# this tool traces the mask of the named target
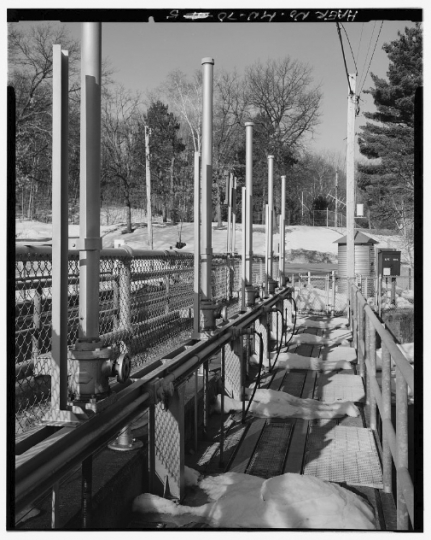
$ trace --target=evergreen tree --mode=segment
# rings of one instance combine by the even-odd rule
[[[398,33],[398,39],[384,45],[383,49],[388,55],[390,62],[387,81],[371,73],[375,87],[366,92],[372,94],[377,111],[373,113],[365,113],[364,116],[373,122],[367,122],[359,138],[360,152],[372,161],[358,166],[359,175],[358,186],[363,191],[364,199],[369,208],[374,226],[397,226],[407,236],[412,234],[414,183],[414,101],[416,89],[422,85],[422,29],[418,22],[413,28],[406,28],[404,34]]]

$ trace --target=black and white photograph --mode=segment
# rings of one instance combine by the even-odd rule
[[[424,288],[424,143],[424,9],[416,5],[344,3],[238,3],[145,3],[125,2],[24,5],[8,3],[3,24],[6,65],[4,210],[6,289],[5,315],[6,475],[6,531],[115,531],[170,534],[183,530],[272,532],[289,531],[424,531]]]

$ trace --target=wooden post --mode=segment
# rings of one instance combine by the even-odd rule
[[[367,343],[368,341],[367,353],[367,357],[369,361],[370,365],[369,375],[370,379],[376,376],[376,334],[374,328],[370,319],[368,319],[368,329],[367,327],[368,336]],[[369,391],[369,396],[367,393],[367,402],[369,403],[370,417],[370,427],[372,430],[376,430],[376,400],[371,389],[371,383],[368,387]]]
[[[354,247],[354,206],[355,202],[354,198],[355,192],[354,186],[355,182],[354,177],[354,169],[355,165],[354,160],[355,128],[355,119],[356,97],[355,93],[356,77],[354,74],[349,74],[349,90],[348,101],[347,124],[347,139],[346,162],[346,217],[347,239],[347,279],[353,281],[355,274]]]

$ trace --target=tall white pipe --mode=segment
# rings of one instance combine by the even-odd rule
[[[281,176],[281,204],[280,227],[280,242],[279,265],[280,283],[280,287],[285,286],[285,235],[286,195],[286,176]]]
[[[236,198],[237,180],[235,176],[233,179],[232,201],[232,245],[231,250],[232,256],[235,252],[236,242]]]
[[[65,410],[67,406],[67,338],[68,314],[68,178],[69,168],[68,145],[68,96],[69,92],[68,75],[68,51],[61,51],[61,45],[53,45],[53,72],[52,139],[52,226],[53,233],[52,242],[52,342],[51,355],[52,359],[51,380],[51,408],[57,410]]]
[[[268,205],[269,209],[268,214],[268,264],[267,272],[268,280],[271,281],[273,276],[273,210],[274,206],[273,199],[273,176],[274,160],[274,156],[270,155],[268,158]]]
[[[100,183],[101,139],[101,23],[82,23],[81,89],[80,165],[80,258],[79,339],[86,341],[97,341],[99,337],[99,271],[101,240],[100,235]]]
[[[246,195],[246,187],[242,187],[242,214],[241,218],[242,222],[242,236],[241,265],[242,269],[241,294],[241,310],[245,312],[245,295],[246,273],[246,228],[247,214]]]
[[[245,283],[246,287],[252,285],[252,268],[253,246],[252,242],[253,210],[253,139],[253,122],[248,122],[245,124],[246,128],[246,268]]]
[[[193,331],[196,337],[200,330],[200,300],[199,295],[200,291],[199,287],[200,281],[200,202],[200,173],[199,169],[200,165],[200,153],[195,151],[194,158],[194,239],[195,243],[194,258],[194,320]]]
[[[202,194],[201,201],[202,205],[201,252],[201,307],[203,319],[203,330],[213,330],[215,327],[215,322],[212,301],[212,288],[211,277],[212,255],[212,154],[213,138],[212,134],[213,126],[213,70],[214,60],[211,58],[202,58],[203,74],[203,100],[202,123],[202,146],[201,169],[201,178]]]

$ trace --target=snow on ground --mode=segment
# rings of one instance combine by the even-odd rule
[[[338,251],[336,240],[346,234],[346,228],[316,227],[296,225],[286,227],[285,235],[287,256],[290,262],[336,262]],[[194,223],[177,224],[153,222],[153,250],[165,250],[174,249],[181,232],[181,240],[186,243],[183,252],[194,252],[195,246]],[[120,239],[133,248],[140,249],[149,249],[149,244],[146,223],[132,223],[134,231],[128,234],[124,233],[125,227],[125,222],[119,222],[113,225],[101,225],[101,232],[103,247],[114,247],[114,239]],[[16,220],[16,235],[17,241],[49,241],[52,237],[52,225],[48,223]],[[213,253],[225,253],[227,249],[227,223],[223,221],[223,225],[220,229],[215,222],[212,226]],[[265,254],[265,227],[261,225],[253,225],[253,252],[257,254]],[[390,247],[402,250],[401,246],[402,240],[400,236],[368,235],[379,242],[378,247]],[[242,244],[242,224],[237,224],[235,238],[235,250],[241,254]],[[280,235],[276,226],[273,240],[274,252],[279,253]],[[79,237],[79,225],[69,224],[69,237]]]

